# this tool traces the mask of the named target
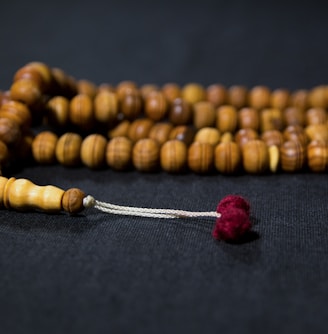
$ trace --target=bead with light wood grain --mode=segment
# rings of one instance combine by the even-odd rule
[[[315,140],[309,143],[307,147],[307,157],[308,165],[311,171],[316,172],[326,172],[328,169],[328,142],[325,141]]]
[[[281,132],[277,130],[269,130],[264,132],[263,132],[261,136],[261,140],[263,140],[266,144],[268,146],[274,146],[272,145],[279,147],[283,144],[284,140],[284,138]]]
[[[310,141],[316,140],[328,142],[328,123],[326,124],[317,124],[309,125],[305,128],[305,132]]]
[[[216,114],[214,107],[210,102],[206,101],[202,101],[195,103],[193,106],[193,122],[194,126],[196,129],[200,129],[206,127],[211,127],[215,126]]]
[[[215,167],[220,173],[225,174],[232,174],[236,173],[239,169],[241,165],[241,152],[239,146],[234,142],[222,142],[216,146],[215,151],[215,157],[214,164],[215,162]]]
[[[16,101],[22,102],[33,108],[34,107],[39,104],[39,102],[41,99],[42,93],[40,89],[37,84],[33,81],[28,79],[19,79],[13,83],[10,89],[10,95],[13,100],[18,100]]]
[[[159,162],[160,150],[159,144],[154,140],[149,138],[144,138],[146,139],[141,139],[134,145],[132,153],[132,161],[134,166],[138,171],[145,172],[152,172],[156,170],[159,166]]]
[[[69,100],[65,97],[61,96],[55,96],[48,101],[46,105],[46,113],[48,120],[48,121],[52,126],[63,127],[67,126],[69,122],[70,104]]]
[[[220,142],[220,133],[218,129],[211,127],[205,127],[200,129],[196,132],[196,134],[194,140],[195,141],[203,143],[208,143],[215,146],[216,145]]]
[[[299,110],[304,110],[308,108],[309,104],[308,99],[308,91],[303,89],[301,89],[293,92],[290,97],[290,105],[294,107],[301,109]]]
[[[108,137],[111,138],[123,136],[125,136],[127,137],[131,122],[127,120],[124,120],[119,123],[113,128],[108,131]]]
[[[305,158],[306,152],[304,147],[299,141],[293,140],[285,141],[282,146],[281,144],[280,151],[281,167],[283,171],[288,172],[296,172],[301,170],[304,166],[305,162]]]
[[[163,144],[160,151],[160,164],[162,169],[167,172],[171,173],[175,173],[184,171],[186,167],[187,163],[187,157],[188,151],[187,147],[184,142],[174,139],[176,140],[170,140]]]
[[[18,123],[22,131],[25,131],[30,128],[32,121],[32,116],[30,111],[26,104],[16,101],[6,101],[8,102],[4,102],[1,106],[0,113],[0,118],[10,118],[11,115],[17,124]]]
[[[168,104],[165,96],[162,92],[158,91],[152,91],[146,96],[144,109],[146,116],[153,120],[154,121],[159,121],[163,119],[166,115],[168,107]]]
[[[273,108],[275,108],[283,110],[288,107],[289,103],[290,96],[290,92],[286,89],[275,89],[275,90],[271,92],[270,101],[270,106]]]
[[[220,142],[223,143],[230,142],[234,141],[234,137],[232,133],[230,132],[226,132],[222,134],[220,138]]]
[[[0,140],[2,141],[9,146],[13,145],[18,142],[21,138],[22,134],[20,127],[18,123],[12,119],[2,117],[4,118],[0,118]]]
[[[161,122],[154,124],[150,130],[148,137],[155,140],[159,143],[160,146],[164,144],[169,138],[171,132],[173,128],[173,125],[169,123]]]
[[[91,169],[97,169],[103,167],[105,163],[105,157],[106,151],[107,141],[105,137],[99,134],[90,134],[82,141],[80,154],[82,163]]]
[[[147,96],[152,93],[155,92],[159,92],[160,90],[158,86],[154,84],[144,84],[139,88],[140,92],[141,95],[144,100],[146,100]]]
[[[308,139],[307,135],[305,131],[302,127],[298,126],[289,126],[284,129],[283,134],[284,141],[295,141],[299,142],[302,146],[306,146],[308,143]]]
[[[226,88],[223,85],[219,84],[213,84],[209,86],[208,86],[206,90],[206,99],[216,108],[227,103],[228,95]]]
[[[236,108],[233,106],[226,105],[219,107],[216,111],[216,126],[221,133],[226,132],[235,132],[238,122],[238,117]]]
[[[125,137],[116,137],[108,141],[106,149],[106,161],[108,166],[113,169],[118,170],[125,170],[131,167],[132,153],[133,144],[131,140]]]
[[[321,108],[326,109],[328,106],[327,87],[323,85],[319,86],[317,86],[312,88],[309,92],[308,98],[309,104],[312,107],[317,108]]]
[[[259,110],[265,108],[269,107],[270,103],[271,93],[268,87],[264,86],[254,86],[249,92],[249,105],[254,108]]]
[[[162,91],[168,102],[171,103],[176,99],[181,97],[182,96],[181,89],[179,85],[175,83],[167,83],[162,86]]]
[[[125,95],[130,94],[133,90],[134,92],[138,90],[136,83],[132,81],[127,80],[125,81],[121,81],[116,87],[116,91],[119,101],[122,101]]]
[[[70,108],[69,117],[72,124],[79,127],[82,130],[89,130],[93,127],[94,121],[93,101],[89,95],[83,94],[77,94],[70,102]]]
[[[206,99],[206,94],[205,90],[203,86],[197,83],[188,83],[190,84],[186,84],[182,89],[182,98],[186,100],[188,104],[194,104],[198,102],[203,101]]]
[[[90,97],[92,99],[96,96],[98,89],[96,85],[92,82],[89,80],[83,79],[76,81],[77,93],[79,94],[86,95]]]
[[[214,164],[214,149],[213,145],[206,143],[193,142],[190,146],[188,150],[188,166],[190,170],[196,173],[203,174],[209,173],[213,170]]]
[[[260,121],[259,111],[257,109],[248,107],[243,107],[245,108],[240,109],[238,113],[238,127],[241,129],[249,128],[258,131],[259,127]]]
[[[134,142],[138,141],[140,139],[147,138],[151,129],[152,128],[154,123],[151,119],[147,118],[141,118],[133,121],[130,125],[127,136]]]
[[[242,157],[243,167],[246,172],[252,174],[260,174],[264,173],[268,171],[270,162],[269,157],[269,153],[267,145],[261,140],[251,140],[247,142],[242,146]]]
[[[81,161],[80,156],[80,152],[83,139],[79,134],[69,132],[64,134],[58,139],[56,147],[56,157],[59,163],[65,166],[75,166],[79,165]]]
[[[241,129],[236,132],[234,138],[235,138],[235,142],[242,148],[244,144],[251,140],[259,139],[258,138],[258,132],[252,129],[248,128],[244,129]]]
[[[95,95],[94,102],[94,111],[95,119],[100,123],[109,125],[113,124],[116,120],[118,115],[119,109],[118,99],[116,93],[104,90]]]
[[[56,147],[58,139],[57,135],[52,132],[48,131],[43,131],[38,134],[34,139],[32,145],[32,152],[34,160],[40,164],[51,164],[55,162],[56,160]]]

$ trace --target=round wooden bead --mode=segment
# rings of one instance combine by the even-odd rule
[[[16,143],[20,140],[22,135],[19,124],[15,121],[13,119],[5,118],[0,118],[0,140],[4,142],[4,143],[8,145],[12,145]]]
[[[188,146],[192,143],[194,139],[195,133],[194,129],[188,126],[181,125],[181,126],[174,127],[170,133],[169,138],[170,139],[176,139],[182,141]]]
[[[306,90],[298,90],[294,92],[293,92],[290,97],[290,105],[292,106],[300,109],[303,110],[307,109],[308,105],[308,91]]]
[[[318,86],[313,88],[309,93],[308,98],[309,104],[311,107],[318,108],[322,108],[324,109],[328,107],[328,100],[327,91],[327,87],[322,85],[323,86]]]
[[[263,141],[259,140],[251,140],[247,142],[242,146],[242,158],[244,170],[248,173],[253,174],[259,174],[263,173],[267,171],[269,167],[269,154],[267,145]]]
[[[238,109],[242,108],[242,107],[246,106],[247,102],[248,94],[247,89],[243,86],[231,86],[228,91],[228,100],[231,105]]]
[[[54,85],[53,83],[54,86],[52,90],[52,95],[57,96],[64,96],[70,99],[71,98],[77,94],[77,86],[76,82],[74,78],[68,75],[62,70],[59,68],[52,68],[51,71],[53,77]]]
[[[160,161],[161,167],[164,171],[172,173],[180,172],[184,170],[186,166],[187,162],[187,151],[188,153],[187,147],[184,142],[177,140],[169,140],[161,146],[160,155]]]
[[[249,95],[249,102],[250,106],[256,109],[262,109],[268,107],[270,103],[271,93],[269,89],[267,87],[263,86],[255,86],[250,90]]]
[[[328,142],[322,141],[311,141],[307,147],[307,155],[308,165],[311,171],[316,172],[324,172],[328,170]]]
[[[93,106],[93,102],[89,95],[83,94],[77,94],[70,102],[70,110],[69,115],[71,123],[75,125],[84,130],[89,130],[92,128],[94,120]]]
[[[208,143],[215,146],[216,145],[220,142],[220,133],[218,129],[209,127],[205,127],[199,130],[198,130],[195,136],[194,141],[195,141],[203,143]]]
[[[35,161],[41,164],[51,164],[55,162],[56,160],[56,147],[58,139],[57,135],[49,131],[43,131],[38,134],[33,141],[32,146],[32,151],[33,157]]]
[[[168,104],[165,95],[161,92],[157,91],[153,91],[147,95],[145,99],[145,114],[151,119],[155,121],[159,121],[163,119],[166,115],[167,110],[168,108]]]
[[[40,89],[37,84],[33,81],[28,79],[21,79],[16,81],[12,84],[12,85],[10,89],[10,95],[13,100],[16,100],[24,103],[28,105],[29,106],[33,107],[39,104],[40,101],[42,96],[42,93]]]
[[[202,174],[208,173],[212,171],[214,166],[214,148],[211,144],[205,143],[193,142],[190,146],[188,150],[188,165],[191,171]]]
[[[217,170],[221,173],[226,174],[232,174],[237,172],[240,167],[241,161],[241,152],[239,146],[234,142],[222,142],[216,146],[215,151],[215,166]]]
[[[234,137],[232,133],[230,132],[226,132],[222,134],[220,138],[220,141],[221,143],[232,142],[234,141]]]
[[[193,113],[193,123],[196,129],[200,129],[206,127],[211,127],[215,125],[216,115],[216,113],[214,107],[210,102],[206,101],[200,101],[202,102],[198,102],[193,105],[194,112]]]
[[[248,128],[253,129],[258,132],[260,121],[259,112],[258,110],[254,108],[245,107],[241,109],[240,109],[238,113],[238,127],[241,129]]]
[[[26,131],[30,126],[32,121],[32,118],[31,113],[27,105],[17,101],[6,101],[8,102],[4,102],[1,106],[0,113],[0,118],[2,117],[6,118],[10,118],[10,114],[12,116],[14,120],[18,123],[22,131]]]
[[[111,138],[123,136],[127,137],[131,122],[127,120],[124,120],[117,125],[117,126],[112,129],[108,131],[108,135],[110,139]]]
[[[182,97],[190,104],[194,104],[198,102],[203,101],[206,99],[206,94],[204,88],[200,84],[194,83],[189,83],[184,86],[182,90]]]
[[[78,134],[69,132],[62,135],[58,140],[56,147],[56,157],[59,163],[65,166],[75,166],[80,164],[80,153],[82,142],[82,137]]]
[[[128,94],[132,91],[137,91],[137,86],[135,82],[131,81],[122,81],[117,85],[116,89],[117,95],[120,101],[123,99],[126,94]]]
[[[271,107],[283,110],[288,107],[289,103],[290,95],[289,91],[285,89],[276,89],[271,93],[270,102]]]
[[[140,87],[140,91],[141,95],[144,100],[148,97],[147,96],[153,92],[157,92],[159,91],[159,87],[157,85],[153,84],[145,84]]]
[[[282,110],[274,108],[269,108],[267,109],[263,109],[260,114],[260,119],[261,131],[264,132],[270,130],[282,130],[284,126]]]
[[[175,99],[180,98],[181,98],[182,95],[180,86],[178,84],[174,83],[168,83],[164,85],[163,84],[162,91],[163,93],[169,103],[172,103]]]
[[[302,146],[306,146],[308,142],[308,139],[306,134],[303,128],[299,126],[289,126],[284,130],[283,135],[285,141],[295,141],[299,142]]]
[[[132,149],[133,145],[131,140],[125,137],[115,137],[108,142],[106,150],[106,159],[107,165],[113,169],[118,170],[124,170],[128,169],[131,165]]]
[[[261,140],[263,140],[266,144],[268,146],[274,146],[272,145],[279,147],[283,144],[284,140],[284,138],[281,132],[277,130],[269,130],[264,132],[263,132],[261,136]]]
[[[140,139],[147,138],[150,131],[153,126],[154,122],[150,119],[146,118],[142,118],[136,120],[131,123],[128,132],[128,137],[134,142],[138,141]]]
[[[221,132],[235,132],[235,131],[237,127],[237,123],[238,119],[236,107],[232,106],[225,105],[218,108],[216,112],[216,126],[219,130]]]
[[[149,138],[156,140],[159,144],[160,146],[164,144],[169,138],[171,132],[173,128],[172,124],[168,123],[161,122],[159,123],[154,124],[150,130],[149,135],[148,133]]]
[[[176,98],[178,99],[173,100],[169,112],[169,121],[174,125],[185,125],[190,123],[192,119],[192,110],[189,104],[185,100],[181,98]]]
[[[94,110],[95,118],[98,122],[106,124],[112,124],[116,121],[118,114],[119,107],[118,103],[118,99],[116,93],[109,91],[103,90],[96,95],[94,101]]]
[[[76,84],[77,86],[77,93],[80,94],[89,96],[92,99],[96,96],[97,92],[97,87],[94,83],[90,81],[85,79],[80,79],[82,80],[78,80]]]
[[[292,125],[304,126],[305,122],[305,114],[304,110],[297,107],[288,107],[290,108],[286,108],[283,113],[284,119],[284,121],[287,126]]]
[[[159,156],[160,152],[159,145],[155,140],[149,138],[145,138],[140,140],[134,145],[132,154],[132,158],[133,164],[138,171],[145,172],[151,172],[156,170],[158,166],[159,162]]]
[[[251,140],[259,139],[258,138],[258,132],[255,131],[255,130],[249,128],[245,129],[239,129],[235,135],[235,142],[240,146],[238,147],[242,148],[244,144]]]
[[[77,188],[71,188],[64,192],[61,203],[63,210],[71,214],[76,214],[80,212],[84,209],[83,202],[84,197],[85,199],[85,193],[81,190]]]
[[[226,89],[223,85],[219,84],[213,84],[209,86],[208,86],[206,90],[206,95],[207,101],[208,101],[216,108],[227,103],[228,98],[228,94]]]
[[[318,140],[321,141],[328,142],[328,123],[326,124],[315,124],[309,125],[305,128],[305,132],[310,141]]]
[[[65,97],[61,96],[55,96],[48,101],[46,107],[48,119],[49,123],[54,126],[60,127],[64,127],[68,125],[69,119],[70,108],[70,104],[69,100]]]
[[[84,165],[92,169],[100,168],[104,166],[107,142],[106,138],[99,134],[91,134],[84,139],[81,146],[81,160]]]
[[[121,110],[126,119],[131,120],[136,119],[139,115],[141,113],[142,105],[142,99],[139,91],[137,90],[129,90],[131,91],[126,91],[125,95],[121,97],[121,102],[120,104]]]
[[[318,108],[311,108],[306,111],[306,121],[307,125],[318,124],[323,124],[327,123],[327,113],[325,109],[317,107]]]
[[[295,172],[300,170],[303,168],[305,161],[305,151],[304,146],[299,143],[301,142],[290,140],[283,143],[280,148],[281,166],[283,171],[290,172]]]

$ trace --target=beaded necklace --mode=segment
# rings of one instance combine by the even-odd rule
[[[198,174],[217,173],[227,174],[246,173],[254,174],[307,171],[326,173],[328,169],[328,86],[317,86],[310,90],[299,90],[291,92],[285,89],[270,90],[264,86],[257,86],[249,90],[242,86],[233,86],[228,89],[217,83],[206,88],[194,82],[181,87],[171,82],[161,87],[154,85],[137,86],[134,82],[126,81],[120,83],[115,87],[106,83],[98,86],[88,80],[76,80],[60,69],[51,67],[39,62],[30,62],[15,72],[11,88],[0,95],[0,171],[4,170],[14,162],[22,163],[27,160],[46,165],[58,162],[65,166],[75,166],[82,164],[92,169],[107,167],[117,170],[135,169],[141,172],[153,172],[160,168],[169,173],[179,173],[189,170]],[[99,201],[76,188],[65,191],[54,186],[37,186],[27,180],[0,176],[0,206],[20,210],[35,209],[47,212],[65,211],[74,214],[90,206],[112,214],[136,215],[155,218],[213,217],[217,220],[212,234],[216,239],[233,240],[240,238],[251,228],[248,202],[239,196],[229,195],[220,202],[215,212],[192,212],[180,210],[138,208],[116,205]],[[41,125],[47,129],[34,134],[32,129]]]

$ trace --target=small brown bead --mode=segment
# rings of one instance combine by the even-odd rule
[[[174,127],[170,133],[169,138],[170,139],[176,139],[182,141],[188,146],[192,143],[194,139],[195,133],[194,129],[188,126],[181,125],[181,126]]]
[[[226,174],[231,174],[235,173],[239,170],[241,163],[241,152],[239,146],[234,142],[222,142],[216,146],[215,151],[215,166],[217,170],[221,173]]]
[[[186,168],[187,160],[187,151],[188,153],[187,147],[184,142],[177,140],[169,140],[161,147],[160,156],[160,161],[161,167],[164,171],[172,173],[182,172]]]
[[[284,126],[283,114],[281,110],[280,109],[272,108],[267,108],[269,109],[265,109],[261,110],[260,117],[261,132],[264,132],[270,130],[283,130]]]
[[[30,80],[34,82],[42,91],[46,88],[46,82],[45,82],[43,77],[39,71],[31,66],[27,65],[26,65],[17,70],[17,71],[14,76],[13,80],[14,82],[23,79]]]
[[[71,122],[83,130],[90,130],[94,123],[93,102],[89,95],[83,94],[77,94],[70,102],[70,108],[69,117]]]
[[[228,91],[228,100],[230,104],[238,109],[242,108],[242,107],[246,106],[247,102],[248,94],[247,89],[243,86],[231,86]]]
[[[29,106],[33,107],[39,104],[40,101],[42,96],[40,89],[34,81],[26,79],[21,79],[16,81],[12,84],[12,85],[10,89],[10,94],[12,99],[15,100],[22,102],[28,105]]]
[[[238,125],[240,129],[249,128],[253,129],[258,132],[260,121],[259,112],[257,109],[245,107],[241,109],[240,109],[238,113]]]
[[[62,135],[58,140],[56,147],[56,157],[59,162],[60,163],[65,166],[77,166],[80,162],[80,153],[82,142],[82,137],[78,134],[69,132]]]
[[[44,83],[45,89],[46,90],[50,89],[52,84],[53,79],[51,70],[49,66],[44,63],[36,61],[34,61],[27,64],[26,65],[26,66],[39,72],[42,78]]]
[[[326,123],[328,119],[326,110],[322,108],[317,107],[315,108],[311,108],[306,111],[306,121],[307,125],[318,124],[324,124]]]
[[[120,103],[121,110],[124,115],[126,119],[131,120],[136,119],[139,115],[141,113],[142,105],[142,99],[139,91],[137,90],[129,90],[121,99],[121,105]]]
[[[124,136],[127,137],[131,122],[127,120],[124,120],[117,125],[117,126],[112,129],[108,131],[108,137],[111,138]]]
[[[315,87],[310,91],[308,96],[309,106],[315,108],[327,108],[328,106],[327,90],[326,86],[319,86]]]
[[[178,98],[174,100],[173,101],[169,111],[169,118],[170,122],[174,125],[186,125],[190,123],[192,119],[192,110],[189,104],[185,100],[181,98]]]
[[[58,139],[57,135],[49,131],[43,131],[38,134],[34,139],[32,145],[32,153],[35,161],[41,164],[51,164],[55,162],[56,160],[56,147]]]
[[[140,87],[140,91],[141,95],[144,100],[146,99],[148,95],[154,92],[158,92],[159,91],[159,87],[157,85],[153,84],[145,84]]]
[[[6,112],[8,116],[9,114],[13,115],[16,119],[16,121],[20,126],[23,131],[25,131],[30,127],[32,120],[31,112],[27,106],[27,105],[17,101],[8,101],[4,103],[3,103],[0,110],[0,113],[5,112]]]
[[[124,170],[128,169],[131,165],[132,149],[133,145],[130,139],[123,137],[115,137],[108,142],[106,150],[106,159],[107,165],[113,169],[118,170]]]
[[[307,153],[308,165],[311,171],[316,172],[324,172],[328,170],[328,142],[322,141],[311,141],[307,147]]]
[[[158,143],[154,140],[149,138],[145,138],[140,140],[134,145],[132,154],[132,158],[133,164],[138,171],[145,172],[150,172],[154,171],[158,168],[160,151]]]
[[[131,81],[122,81],[117,85],[116,90],[117,94],[120,101],[121,101],[126,94],[131,92],[132,91],[137,91],[137,86],[135,82]]]
[[[302,146],[306,146],[308,142],[308,139],[306,134],[303,128],[299,126],[289,126],[284,130],[283,135],[285,141],[294,141],[299,142]]]
[[[179,98],[181,98],[182,95],[180,86],[175,83],[167,83],[162,87],[162,91],[168,102],[171,103],[176,99]]]
[[[1,174],[1,167],[2,167],[8,162],[9,158],[9,151],[7,146],[4,142],[0,140],[0,176]]]
[[[53,78],[54,84],[53,90],[52,91],[52,95],[59,96],[64,96],[68,98],[71,98],[77,94],[77,84],[74,78],[68,75],[62,70],[58,68],[52,68],[51,70]]]
[[[208,143],[214,146],[218,144],[220,141],[220,133],[218,129],[209,127],[205,127],[197,131],[196,135],[195,136],[194,141],[204,143]]]
[[[328,123],[326,124],[314,124],[310,125],[305,128],[305,132],[310,141],[318,140],[321,141],[328,142]]]
[[[4,143],[8,145],[12,145],[16,143],[20,140],[22,135],[19,124],[15,121],[11,119],[7,118],[0,118],[0,140],[4,142]]]
[[[285,89],[276,89],[271,93],[270,102],[270,106],[273,108],[282,109],[282,110],[288,107],[289,103],[290,95],[289,91]]]
[[[235,132],[237,125],[238,117],[236,108],[233,106],[226,105],[218,108],[216,112],[216,126],[219,130],[221,132]]]
[[[250,90],[249,95],[249,102],[250,106],[256,109],[262,109],[268,107],[270,104],[271,91],[266,87],[264,86],[255,86]]]
[[[76,84],[77,86],[77,93],[80,94],[87,95],[92,99],[96,96],[98,89],[96,85],[92,82],[88,80],[84,79],[80,79],[82,80],[78,80]]]
[[[242,146],[242,158],[244,170],[248,173],[253,174],[260,174],[268,171],[269,167],[269,153],[267,145],[263,141],[259,140],[250,140]]]
[[[166,115],[167,110],[168,108],[168,104],[166,98],[162,92],[156,91],[151,91],[153,92],[149,93],[145,99],[145,114],[151,119],[155,121],[159,121],[163,119]]]
[[[201,101],[204,101],[206,98],[206,94],[204,88],[204,87],[199,84],[195,83],[188,83],[190,84],[185,85],[182,90],[182,97],[191,105]]]
[[[64,127],[68,125],[69,120],[70,104],[69,100],[65,97],[61,96],[55,96],[49,100],[46,106],[48,119],[50,124],[57,127]]]
[[[105,162],[105,158],[107,142],[106,138],[99,134],[91,134],[84,139],[82,143],[80,152],[81,156],[81,160],[84,165],[92,169],[95,169],[103,167]]]
[[[282,170],[288,172],[294,172],[299,171],[303,168],[305,161],[305,151],[304,146],[299,143],[301,142],[295,141],[290,140],[285,142],[284,143],[280,148],[281,164],[281,166]]]
[[[228,96],[226,88],[223,85],[219,84],[215,84],[208,86],[206,92],[207,100],[208,101],[216,108],[227,103],[227,98]]]
[[[211,144],[205,143],[194,142],[190,146],[188,150],[188,165],[191,171],[197,173],[204,174],[208,173],[212,171],[214,166],[214,148]]]
[[[110,91],[106,91],[104,90],[96,94],[94,101],[94,108],[95,118],[98,122],[106,124],[112,124],[116,121],[118,113],[119,106],[118,103],[118,99],[116,93]]]
[[[292,125],[304,126],[305,122],[305,114],[304,110],[296,107],[290,107],[285,109],[283,115],[284,117],[284,121],[287,126]]]
[[[298,90],[294,92],[293,92],[291,96],[290,97],[290,105],[299,109],[304,110],[308,107],[308,91],[304,90]]]
[[[140,139],[147,138],[150,131],[153,126],[154,122],[150,119],[146,118],[141,118],[143,119],[138,119],[132,122],[130,125],[128,132],[128,137],[134,142],[138,141]]]
[[[235,135],[235,142],[240,146],[238,147],[242,148],[244,144],[251,140],[259,139],[258,138],[258,134],[255,130],[247,128],[247,129],[239,129]]]
[[[173,128],[172,124],[168,123],[157,123],[151,127],[148,137],[155,140],[160,144],[158,145],[163,145],[168,139],[171,132]]]
[[[271,146],[275,145],[275,146],[279,147],[283,144],[284,140],[283,136],[281,132],[277,130],[269,130],[262,133],[261,138],[266,144],[267,146]]]
[[[206,127],[211,127],[215,125],[216,115],[216,113],[214,107],[210,102],[206,101],[202,101],[194,104],[193,107],[194,111],[193,116],[193,123],[196,129],[200,129]]]
[[[81,190],[77,188],[71,188],[64,192],[62,199],[62,209],[71,214],[76,214],[80,212],[84,209],[83,203],[83,199],[86,197],[85,193]]]

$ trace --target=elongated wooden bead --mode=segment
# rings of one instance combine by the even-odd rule
[[[256,109],[247,107],[240,109],[238,113],[238,126],[240,129],[244,129],[249,128],[258,131],[259,127],[260,121],[259,111]]]
[[[267,145],[263,141],[259,140],[251,140],[244,144],[242,148],[242,153],[243,165],[244,169],[247,173],[254,174],[259,174],[263,173],[267,171],[269,167],[269,154]]]
[[[101,91],[95,96],[94,103],[94,108],[95,118],[98,122],[106,124],[113,124],[117,118],[118,112],[119,107],[118,100],[116,93],[109,91]]]
[[[237,111],[235,107],[226,105],[218,108],[216,114],[216,126],[219,130],[221,132],[233,132],[236,130],[238,118],[237,120]]]
[[[94,121],[93,103],[91,97],[85,94],[77,94],[70,102],[70,121],[75,125],[84,130],[89,130],[92,128]]]
[[[211,127],[215,125],[216,115],[216,113],[214,107],[211,102],[205,101],[202,101],[195,103],[193,107],[194,111],[193,118],[193,122],[196,129],[200,129],[206,127]]]

